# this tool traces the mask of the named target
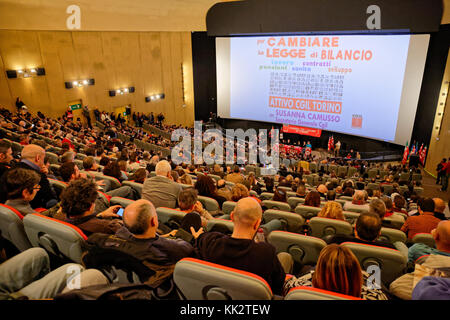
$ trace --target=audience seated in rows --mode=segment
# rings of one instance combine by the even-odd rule
[[[434,216],[435,204],[433,199],[429,198],[419,199],[418,206],[419,216],[412,216],[408,217],[404,224],[400,229],[407,234],[408,239],[413,239],[416,234],[421,233],[431,233],[432,230],[436,228],[438,224],[441,220]]]

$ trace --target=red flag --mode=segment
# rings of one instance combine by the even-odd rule
[[[419,157],[421,157],[423,148],[423,143],[422,143],[418,152]]]
[[[408,143],[407,141],[405,148],[403,156],[402,163],[403,165],[406,164],[408,158],[409,152]]]
[[[332,150],[331,149],[331,137],[329,137],[328,144],[328,151]]]
[[[332,136],[331,139],[331,148],[333,151],[334,147],[334,136]]]
[[[420,153],[420,158],[419,158],[422,165],[423,166],[424,166],[426,155],[427,150],[427,146],[426,145],[424,149],[423,147],[423,151],[422,149]]]

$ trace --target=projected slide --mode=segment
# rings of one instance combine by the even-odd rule
[[[310,127],[368,137],[386,141],[395,141],[400,109],[411,35],[379,36],[356,36],[295,36],[228,38],[222,58],[230,60],[225,63],[218,63],[218,91],[219,115],[233,118],[248,119]],[[418,79],[418,92],[420,87],[428,42],[427,38],[421,63],[414,67],[422,70]],[[417,105],[417,98],[413,107],[412,125]],[[397,141],[401,144],[407,141]]]

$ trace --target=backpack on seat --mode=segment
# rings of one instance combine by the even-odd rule
[[[164,258],[156,255],[150,251],[147,244],[135,242],[120,238],[114,235],[95,233],[88,237],[86,247],[87,251],[83,254],[82,261],[86,268],[94,268],[100,270],[108,279],[111,283],[124,284],[145,284],[159,291],[158,296],[168,299],[178,299],[172,277],[175,264],[168,264]]]

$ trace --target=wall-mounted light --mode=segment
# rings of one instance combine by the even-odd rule
[[[46,75],[45,74],[45,69],[43,68],[23,68],[25,69],[11,70],[6,70],[7,78],[13,79],[11,78],[27,78]]]
[[[135,91],[135,87],[127,87],[129,88],[124,88],[113,90],[109,90],[109,96],[113,97],[113,96],[126,94],[130,93],[134,93]]]
[[[95,79],[83,79],[85,80],[81,80],[69,81],[65,82],[65,86],[67,90],[68,89],[78,87],[82,87],[95,84]]]
[[[159,93],[161,94],[157,94],[145,97],[145,101],[147,102],[154,101],[158,100],[163,99],[165,98],[165,94],[163,93]]]

